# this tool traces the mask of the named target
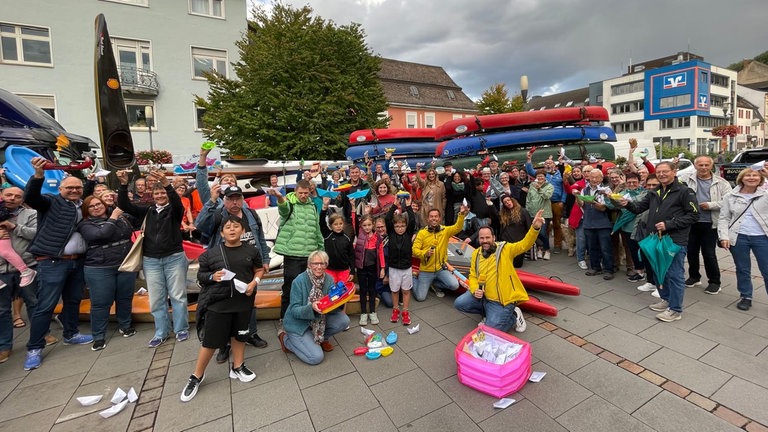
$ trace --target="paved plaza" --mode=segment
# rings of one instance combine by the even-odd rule
[[[16,331],[15,349],[9,361],[0,366],[0,431],[325,431],[648,431],[691,432],[768,431],[768,309],[763,279],[755,276],[755,304],[749,312],[738,311],[732,258],[719,248],[723,287],[720,295],[706,295],[701,287],[686,289],[683,320],[662,324],[646,306],[656,300],[625,279],[621,271],[613,281],[587,276],[566,255],[553,255],[551,261],[526,262],[524,269],[538,274],[555,275],[582,288],[582,296],[572,297],[533,293],[560,309],[558,317],[528,316],[528,330],[518,336],[532,344],[533,370],[548,372],[540,383],[529,383],[519,392],[510,396],[518,401],[504,410],[493,409],[495,399],[458,383],[454,353],[457,341],[477,325],[479,318],[452,309],[453,295],[412,304],[413,324],[420,323],[420,332],[409,336],[402,325],[387,322],[391,310],[380,307],[381,326],[370,326],[386,333],[395,328],[400,336],[393,355],[373,361],[352,355],[353,348],[363,345],[363,337],[352,316],[353,328],[333,338],[334,349],[319,366],[307,366],[279,349],[275,321],[260,321],[259,334],[270,343],[266,349],[246,348],[246,363],[258,376],[247,384],[229,379],[226,366],[211,363],[197,397],[185,404],[178,397],[193,369],[199,345],[194,338],[178,344],[171,339],[155,351],[145,347],[152,334],[152,324],[140,324],[136,337],[122,338],[112,323],[107,349],[93,353],[88,346],[56,346],[45,348],[42,368],[27,373],[22,368],[29,326]],[[104,419],[97,413],[111,406],[109,401],[116,388],[136,388],[140,399],[112,418]],[[104,394],[102,402],[90,407],[81,407],[75,397]],[[61,329],[53,324],[53,334],[61,337]],[[80,329],[89,333],[87,322]]]

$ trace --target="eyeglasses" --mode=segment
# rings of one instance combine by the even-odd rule
[[[63,187],[63,189],[70,190],[82,190],[83,188],[83,186],[65,186],[67,187]]]
[[[310,262],[310,266],[326,266],[327,264],[323,262]]]
[[[96,208],[101,207],[104,205],[100,202],[97,203],[93,204],[92,204],[87,207],[89,209],[94,209]]]

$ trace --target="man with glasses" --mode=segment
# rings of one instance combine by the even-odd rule
[[[38,229],[27,251],[33,254],[38,262],[38,274],[37,305],[30,319],[30,332],[24,369],[31,370],[40,367],[42,360],[42,349],[46,346],[45,337],[49,332],[53,310],[61,297],[63,301],[63,307],[59,317],[63,327],[63,340],[66,345],[77,345],[90,344],[93,340],[92,336],[81,334],[78,329],[80,303],[83,295],[84,279],[83,267],[86,242],[75,229],[82,216],[81,208],[82,204],[83,184],[80,179],[73,177],[64,178],[59,187],[59,195],[41,194],[44,181],[44,166],[50,161],[41,157],[35,157],[31,162],[35,172],[26,185],[25,202],[38,212]]]

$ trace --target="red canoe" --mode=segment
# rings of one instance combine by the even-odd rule
[[[576,286],[554,279],[520,270],[516,270],[519,278],[526,290],[532,290],[556,293],[566,295],[576,296],[580,295],[580,288]]]
[[[351,145],[365,144],[373,142],[402,141],[435,141],[436,128],[392,128],[390,129],[368,129],[355,131],[350,134],[349,143]]]
[[[529,300],[518,304],[517,306],[521,309],[527,312],[531,313],[535,313],[543,315],[553,316],[557,316],[558,312],[557,308],[541,301],[537,298],[529,294]]]
[[[584,107],[572,107],[488,115],[469,117],[448,121],[439,126],[434,134],[436,140],[444,140],[486,131],[495,131],[534,128],[597,121],[609,121],[607,110],[601,106],[586,106]]]

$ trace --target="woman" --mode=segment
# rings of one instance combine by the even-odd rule
[[[549,238],[547,234],[547,229],[552,219],[551,198],[554,192],[554,186],[547,182],[544,170],[541,169],[536,172],[536,180],[530,184],[526,200],[526,208],[530,214],[535,214],[542,209],[544,210],[543,216],[545,219],[545,226],[540,232],[539,237],[543,250],[539,249],[537,252],[537,258],[547,260],[549,260],[551,256]]]
[[[420,176],[420,171],[417,165],[417,171],[416,178],[422,191],[421,198],[421,210],[423,219],[426,220],[430,210],[434,209],[438,209],[441,215],[445,213],[446,193],[445,186],[438,178],[437,172],[434,168],[430,168],[426,171],[426,175],[423,181]]]
[[[573,191],[581,191],[586,183],[580,166],[574,166],[571,170],[570,174],[564,177],[563,186],[566,196],[566,200],[564,206],[564,217],[568,220],[568,224],[562,228],[568,251],[568,256],[571,257],[575,255],[580,241],[577,232],[582,216],[581,208],[576,203],[576,197]],[[582,243],[578,261],[584,260],[584,247]],[[576,213],[571,221],[571,213]],[[584,263],[584,269],[586,269],[586,263]],[[581,234],[583,238],[583,230]]]
[[[506,194],[501,196],[500,225],[499,240],[511,243],[517,242],[523,239],[529,230],[532,223],[532,218],[526,209],[521,206],[517,200]],[[521,254],[514,257],[513,264],[515,268],[519,268],[523,266],[525,254]]]
[[[333,278],[325,272],[330,258],[324,251],[319,250],[310,253],[307,261],[308,269],[295,278],[291,286],[290,302],[283,320],[283,329],[278,335],[282,350],[286,352],[293,352],[302,361],[310,365],[316,365],[323,361],[324,353],[332,350],[333,346],[328,339],[332,336],[346,329],[349,325],[349,317],[339,308],[327,314],[321,313],[317,302],[328,294],[333,284]]]
[[[182,237],[186,240],[191,240],[191,234],[196,228],[194,224],[194,218],[192,212],[190,198],[185,197],[188,188],[186,183],[178,183],[173,187],[181,199],[184,210],[182,221],[180,228],[182,233]]]
[[[125,338],[137,334],[131,323],[132,301],[137,273],[117,271],[120,265],[130,249],[133,227],[120,208],[115,208],[108,217],[106,203],[101,199],[90,195],[83,202],[82,209],[83,219],[78,225],[77,229],[89,246],[85,254],[84,271],[85,280],[89,288],[91,304],[91,328],[94,340],[92,350],[97,351],[106,348],[106,332],[111,304],[115,303],[116,315],[120,332]]]
[[[456,215],[463,201],[466,197],[465,183],[465,179],[463,174],[455,170],[445,181],[446,198],[445,221],[451,223],[455,221]]]
[[[761,172],[748,167],[739,173],[736,180],[737,187],[723,198],[718,225],[718,236],[721,246],[731,252],[735,264],[737,277],[737,288],[741,298],[737,305],[740,310],[749,310],[752,303],[753,286],[751,276],[751,260],[749,254],[752,251],[764,280],[768,280],[768,191],[760,187],[765,179]]]
[[[107,209],[107,216],[109,216],[113,210],[117,207],[116,205],[117,193],[112,190],[106,189],[93,194],[100,199],[106,205]]]
[[[371,209],[370,213],[374,218],[377,217],[383,216],[387,213],[391,206],[395,204],[396,200],[396,197],[393,193],[388,183],[383,179],[375,182],[372,189],[375,191],[375,198],[371,200],[372,209]]]

